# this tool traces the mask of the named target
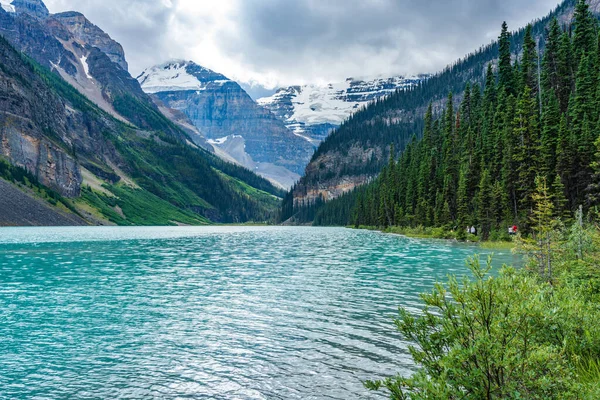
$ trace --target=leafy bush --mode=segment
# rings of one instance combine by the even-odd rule
[[[392,399],[563,399],[582,398],[593,391],[599,381],[590,382],[577,368],[583,359],[597,367],[600,342],[600,330],[596,322],[600,316],[598,304],[591,304],[580,292],[576,285],[554,286],[523,270],[519,271],[505,266],[497,277],[490,276],[491,260],[482,268],[478,257],[469,263],[473,278],[460,281],[452,277],[446,285],[437,284],[432,293],[421,296],[425,305],[422,316],[415,316],[405,309],[401,309],[395,324],[403,336],[413,342],[410,352],[420,370],[411,378],[397,377],[365,383],[372,390],[389,389]],[[592,380],[599,375],[591,373]]]

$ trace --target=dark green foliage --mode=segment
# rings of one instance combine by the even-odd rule
[[[502,31],[498,41],[499,53],[499,86],[508,94],[515,94],[515,85],[511,57],[510,33],[508,30],[508,26],[505,21],[502,26]]]
[[[137,98],[124,92],[116,96],[113,100],[113,105],[116,111],[140,128],[155,131],[174,133],[180,138],[184,138],[186,135],[174,126],[174,124],[170,121],[161,113],[149,104],[144,103]]]
[[[167,143],[161,135],[144,138],[137,136],[135,131],[127,131],[118,139],[113,140],[121,155],[128,161],[129,169],[128,174],[145,190],[181,209],[193,211],[202,216],[218,222],[235,223],[251,221],[260,222],[271,220],[275,217],[277,207],[254,197],[246,190],[242,189],[238,183],[226,178],[227,174],[220,175],[215,167],[224,165],[205,152],[177,142]],[[234,166],[226,166],[235,176],[230,179],[242,179],[248,175],[246,171]],[[251,180],[257,182],[262,186],[269,187],[261,178],[255,177]],[[278,193],[273,187],[269,192]]]
[[[356,212],[357,202],[360,203],[358,207],[362,207],[362,193],[356,193],[353,191],[342,196],[334,202],[328,202],[318,209],[314,218],[314,226],[335,226],[339,224],[339,221],[348,221],[355,224],[353,212]],[[362,189],[357,189],[357,191],[362,191]],[[360,223],[357,224],[357,228],[360,224]]]
[[[374,390],[387,389],[392,400],[459,399],[540,399],[587,399],[598,398],[600,335],[597,322],[600,312],[585,283],[575,281],[577,275],[573,270],[577,262],[569,259],[570,266],[553,285],[526,271],[504,267],[498,276],[490,276],[491,262],[483,268],[477,257],[469,261],[472,277],[459,280],[452,276],[447,284],[436,284],[432,292],[421,296],[426,309],[418,316],[406,309],[401,309],[399,317],[395,322],[398,330],[413,345],[408,349],[419,370],[411,377],[396,376],[380,381],[366,383],[367,388]],[[597,272],[592,282],[599,283]]]
[[[590,11],[586,0],[577,0],[574,17],[574,34],[573,43],[575,51],[575,66],[578,66],[584,54],[592,54],[595,50],[597,36],[597,24],[595,19]]]
[[[269,181],[246,168],[225,161],[212,154],[203,151],[209,165],[214,168],[233,178],[237,179],[247,184],[256,189],[270,194],[279,198],[283,198],[286,194],[285,190],[279,188],[270,183]]]

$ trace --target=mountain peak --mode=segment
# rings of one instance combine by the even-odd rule
[[[219,84],[223,84],[231,81],[223,75],[201,66],[192,61],[180,60],[172,60],[147,69],[137,78],[145,92],[149,93],[183,91],[198,91],[205,90],[208,84],[214,83]]]
[[[49,11],[42,0],[0,0],[0,3],[5,10],[11,12],[15,12],[18,14],[25,13],[41,19],[47,18],[50,14]],[[10,10],[12,7],[12,11]]]
[[[111,61],[117,64],[123,69],[127,71],[128,67],[123,47],[100,28],[87,19],[82,13],[74,11],[70,11],[51,15],[52,17],[68,30],[80,43],[89,45],[93,47],[97,47],[109,57]]]

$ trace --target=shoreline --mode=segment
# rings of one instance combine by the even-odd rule
[[[502,240],[498,241],[490,240],[483,241],[479,240],[468,240],[463,241],[457,240],[452,234],[455,232],[449,232],[439,228],[406,228],[392,227],[384,229],[376,227],[364,226],[360,226],[357,228],[353,226],[347,226],[347,228],[380,232],[386,234],[392,234],[417,239],[431,239],[451,241],[458,243],[471,244],[475,244],[484,249],[511,250],[515,248],[514,242]],[[478,239],[478,237],[473,235],[467,235],[473,239]]]

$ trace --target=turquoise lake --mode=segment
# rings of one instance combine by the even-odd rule
[[[420,310],[419,295],[450,274],[466,275],[465,258],[479,251],[478,247],[443,241],[417,240],[373,232],[331,228],[245,227],[91,228],[0,228],[0,398],[13,399],[38,398],[43,399],[189,398],[194,399],[370,399],[384,396],[365,391],[362,381],[412,371],[406,344],[393,328],[398,305]],[[497,253],[495,265],[514,261],[508,250]]]

